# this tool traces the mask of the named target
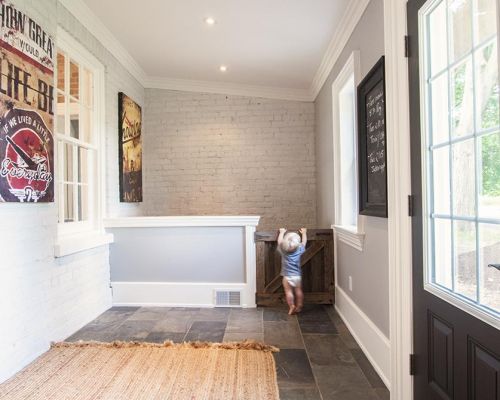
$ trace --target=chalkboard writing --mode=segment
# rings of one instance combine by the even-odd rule
[[[358,152],[359,174],[359,214],[381,217],[387,217],[387,180],[385,102],[385,82],[384,57],[381,58],[358,86],[357,91],[358,117]]]
[[[366,130],[367,140],[366,144],[367,150],[367,159],[368,187],[367,194],[369,203],[384,203],[386,195],[386,165],[385,142],[385,119],[384,88],[383,81],[379,81],[366,95]]]

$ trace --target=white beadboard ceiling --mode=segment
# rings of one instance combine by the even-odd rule
[[[117,1],[83,0],[89,8],[129,53],[149,77],[177,80],[218,82],[246,85],[308,90],[332,38],[347,9],[350,0],[140,0],[123,0]],[[203,19],[210,15],[218,22],[213,26],[206,25]],[[222,74],[218,69],[221,64],[227,65],[228,71]]]

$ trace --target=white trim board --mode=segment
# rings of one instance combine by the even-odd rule
[[[90,9],[82,0],[58,0],[60,4],[64,6],[91,34],[95,36],[100,43],[121,63],[142,86],[145,86],[147,76],[144,70],[109,30]]]
[[[309,88],[300,89],[296,88],[274,87],[210,81],[200,81],[148,76],[145,71],[118,40],[82,0],[58,0],[86,29],[94,35],[97,39],[131,74],[144,88],[152,88],[185,91],[190,92],[215,93],[296,101],[313,102],[321,89],[370,1],[371,0],[358,0],[350,2],[328,46]]]
[[[144,88],[173,90],[189,92],[222,94],[240,96],[256,97],[274,99],[297,101],[303,101],[307,102],[312,101],[310,90],[306,88],[305,89],[250,85],[226,82],[206,81],[201,81],[160,77],[147,77]]]
[[[244,283],[209,283],[187,282],[111,282],[114,306],[149,306],[194,307],[215,307],[214,290],[222,290],[241,291],[241,306],[244,308],[255,308],[255,291],[252,286]]]
[[[370,1],[371,0],[358,0],[354,1],[350,1],[347,9],[332,38],[320,65],[313,79],[310,90],[310,95],[313,102],[324,85],[324,84],[358,23]]]
[[[388,213],[388,251],[389,273],[389,305],[391,348],[391,399],[404,400],[413,400],[413,378],[408,371],[408,360],[413,348],[412,271],[412,250],[411,219],[408,215],[408,197],[411,193],[409,107],[408,59],[404,55],[404,38],[407,33],[407,0],[384,0],[384,31],[386,94],[387,164],[391,166],[387,171]]]
[[[389,390],[391,385],[390,378],[390,364],[391,360],[390,353],[390,341],[344,291],[336,285],[335,290],[335,309],[344,322],[354,338],[382,380]]]
[[[161,216],[157,217],[153,216],[147,217],[134,217],[108,218],[103,221],[106,228],[116,228],[161,227],[245,227],[243,226],[255,227],[259,224],[260,216]]]

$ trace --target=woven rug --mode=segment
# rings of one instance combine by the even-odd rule
[[[128,342],[101,343],[95,342],[57,343],[48,351],[8,381],[0,385],[0,399],[71,400],[110,399],[114,400],[153,399],[197,400],[204,399],[216,400],[233,399],[252,400],[279,399],[274,359],[272,355],[276,348],[251,341],[219,344],[199,342],[176,344],[168,341],[163,344]]]

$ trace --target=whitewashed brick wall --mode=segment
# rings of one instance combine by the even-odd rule
[[[109,259],[108,247],[105,246],[58,259],[53,257],[57,226],[57,209],[55,204],[0,204],[0,382],[6,379],[49,348],[50,342],[63,340],[111,306]],[[20,9],[26,12],[55,37],[58,24],[65,28],[106,66],[106,145],[107,153],[106,168],[107,190],[106,194],[108,213],[116,216],[135,215],[140,214],[140,205],[119,204],[118,189],[118,140],[117,127],[118,123],[117,92],[124,91],[142,105],[144,100],[144,89],[92,35],[63,7],[55,0],[10,0]]]
[[[311,227],[316,224],[316,199],[314,121],[314,103],[274,100],[213,94],[191,93],[147,88],[144,115],[145,138],[144,142],[145,190],[145,214],[151,215],[262,215],[259,229],[272,229],[282,226],[298,228],[303,225]]]

